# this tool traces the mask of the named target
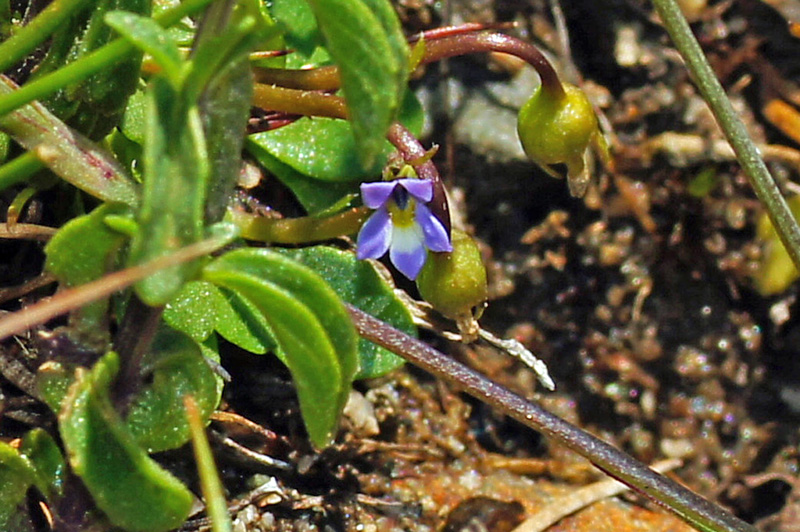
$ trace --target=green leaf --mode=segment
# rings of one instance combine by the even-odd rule
[[[121,132],[131,141],[143,146],[147,135],[146,126],[146,120],[147,98],[145,91],[141,90],[131,95],[126,106],[120,127]]]
[[[129,264],[136,265],[167,254],[201,239],[203,235],[203,221],[209,169],[204,136],[197,107],[186,101],[162,78],[155,78],[148,92],[147,127],[144,155],[144,184],[142,204],[137,217],[140,228],[131,245]],[[184,283],[198,272],[198,265],[196,261],[159,271],[136,285],[137,295],[146,303],[153,306],[163,305],[173,297]]]
[[[166,305],[163,314],[164,321],[173,328],[186,334],[197,342],[203,342],[212,334],[218,321],[218,309],[224,304],[224,300],[218,288],[211,284],[203,281],[193,281],[185,284],[175,298]]]
[[[29,487],[35,480],[35,472],[28,459],[20,454],[16,449],[4,442],[0,442],[0,526],[4,530],[12,530],[11,524],[17,522],[20,512],[18,508],[24,500]]]
[[[74,381],[74,371],[70,371],[65,365],[54,361],[48,361],[38,367],[36,375],[36,388],[43,401],[49,406],[52,411],[56,413],[60,412],[63,401],[67,395],[70,387]]]
[[[337,182],[324,181],[312,178],[302,174],[290,166],[280,161],[255,141],[256,134],[248,138],[247,147],[249,152],[266,168],[271,172],[285,185],[292,191],[298,200],[308,213],[313,215],[328,209],[339,201],[343,197],[358,191],[359,181]]]
[[[33,469],[34,475],[34,482],[41,493],[48,497],[63,495],[64,484],[67,476],[66,462],[58,446],[50,435],[42,429],[37,428],[30,431],[23,437],[19,452],[28,459]]]
[[[112,11],[105,14],[104,19],[106,23],[138,48],[149,54],[177,89],[181,85],[181,55],[177,45],[166,30],[151,18],[142,16],[126,11]]]
[[[265,249],[243,249],[230,252],[211,263],[204,269],[204,279],[244,295],[263,313],[279,347],[278,354],[287,365],[292,373],[300,402],[302,414],[312,442],[318,446],[326,446],[332,440],[339,416],[348,396],[353,377],[357,369],[357,337],[348,313],[334,291],[314,272],[289,258]]]
[[[45,268],[58,279],[62,287],[71,287],[81,285],[100,278],[114,267],[117,254],[127,239],[124,235],[108,227],[104,221],[108,215],[124,215],[130,212],[127,207],[119,204],[103,204],[89,214],[72,219],[59,230],[48,243],[45,248],[46,259]],[[88,304],[71,312],[69,320],[70,326],[77,332],[78,336],[96,345],[103,345],[110,341],[108,330],[108,299]]]
[[[126,420],[127,427],[140,446],[150,453],[176,448],[187,442],[191,438],[183,406],[183,397],[188,394],[194,397],[204,421],[211,414],[218,404],[221,396],[222,382],[204,359],[203,353],[197,343],[187,336],[164,326],[158,333],[143,363],[144,372],[152,375],[152,382],[133,401]]]
[[[184,332],[198,342],[205,342],[216,329],[221,336],[230,342],[244,349],[257,354],[262,354],[276,346],[263,315],[247,299],[236,293],[218,287],[206,281],[194,281],[186,284],[176,298],[167,304],[163,316],[165,322],[175,329]]]
[[[216,328],[218,333],[228,341],[248,351],[258,354],[262,354],[277,347],[275,340],[263,315],[251,301],[237,292],[224,289],[220,289],[227,303],[220,310],[220,316]]]
[[[249,137],[248,148],[259,160],[267,154],[303,175],[329,182],[348,182],[361,181],[371,176],[379,175],[388,155],[395,149],[387,140],[381,139],[379,152],[372,166],[363,166],[358,156],[350,122],[336,119],[316,117],[301,119],[289,125],[270,131],[254,134]],[[424,119],[420,103],[410,91],[404,99],[399,120],[415,134],[419,134]],[[313,148],[313,157],[308,153]]]
[[[385,142],[385,153],[381,155],[381,164],[364,172],[355,154],[355,145],[350,133],[350,127],[347,122],[322,118],[302,119],[295,123],[273,131],[250,135],[246,144],[248,151],[266,168],[291,190],[309,214],[315,215],[332,207],[346,196],[358,193],[358,184],[362,181],[380,174],[382,165],[394,148],[389,142]],[[400,121],[417,136],[423,127],[424,117],[420,103],[413,93],[407,91],[401,111]],[[314,150],[314,157],[309,156],[309,149]]]
[[[220,73],[211,80],[200,101],[201,114],[208,147],[211,177],[207,202],[205,211],[207,220],[213,222],[220,220],[223,216],[236,184],[242,165],[241,154],[244,142],[246,126],[250,115],[253,89],[252,73],[246,58],[241,58],[225,65]]]
[[[322,36],[310,5],[304,0],[273,0],[270,7],[271,12],[274,17],[286,30],[284,37],[287,48],[295,51],[286,58],[286,68],[317,67],[330,62],[330,56],[324,48]]]
[[[395,119],[405,91],[408,72],[408,50],[403,37],[399,21],[388,0],[309,0],[328,50],[339,68],[342,85],[353,127],[353,134],[359,148],[359,158],[367,168],[375,165],[383,148],[384,138],[390,124]]]
[[[136,532],[157,532],[171,530],[181,525],[189,514],[192,504],[192,494],[184,485],[150,458],[137,443],[114,409],[109,398],[109,385],[120,367],[116,353],[108,353],[89,371],[79,371],[59,417],[60,430],[73,471],[80,477],[97,505],[115,525]]]
[[[143,53],[138,52],[119,58],[115,64],[100,71],[85,79],[71,84],[59,91],[45,102],[49,108],[70,125],[94,140],[100,140],[115,127],[121,117],[127,99],[137,87]],[[54,35],[46,57],[38,67],[32,79],[37,79],[62,67],[81,60],[117,37],[115,31],[105,23],[104,15],[113,10],[121,10],[142,15],[150,15],[150,0],[99,0],[91,3],[75,16]]]
[[[385,160],[374,157],[371,165],[364,167],[359,159],[350,123],[343,120],[319,117],[304,117],[293,123],[271,131],[257,133],[249,137],[252,142],[302,174],[321,180],[335,182],[344,182],[361,181],[367,176],[379,174]],[[386,154],[389,150],[382,140],[380,146]],[[309,147],[313,147],[313,156],[309,156]]]
[[[225,491],[217,469],[204,427],[204,421],[192,396],[187,396],[184,400],[185,411],[191,433],[194,452],[200,483],[206,506],[206,513],[211,522],[211,532],[232,532],[232,524],[225,496]]]
[[[22,106],[15,111],[0,117],[0,127],[24,148],[34,153],[56,174],[74,186],[104,201],[117,202],[134,205],[138,202],[138,189],[113,156],[67,126],[43,105],[36,101]],[[0,74],[0,96],[10,94],[19,89],[9,78]]]
[[[416,338],[416,329],[411,314],[402,302],[395,294],[393,288],[383,279],[369,262],[357,260],[353,253],[342,251],[326,246],[316,246],[292,250],[282,250],[282,252],[312,269],[325,279],[342,299],[373,316]],[[359,370],[356,379],[372,378],[382,375],[402,365],[404,360],[391,352],[367,340],[359,338]]]

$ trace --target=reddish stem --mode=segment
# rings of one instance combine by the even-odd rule
[[[543,54],[533,45],[517,38],[495,32],[479,32],[486,27],[480,24],[468,24],[434,29],[423,33],[425,40],[425,53],[420,63],[426,64],[451,57],[473,53],[490,52],[506,53],[523,59],[536,69],[541,79],[543,88],[556,97],[563,97],[564,91],[558,76],[553,67]],[[294,89],[317,90],[328,90],[337,89],[340,84],[338,67],[328,66],[309,70],[290,70],[253,67],[257,83],[273,85]],[[413,42],[419,39],[418,35],[408,39]]]
[[[427,42],[431,40],[473,32],[488,30],[508,29],[514,27],[516,23],[510,22],[482,23],[473,22],[457,25],[440,27],[418,33],[408,37],[409,44],[413,44],[422,38]]]
[[[436,167],[430,159],[415,168],[417,175],[421,178],[430,180],[433,184],[434,195],[432,200],[428,205],[431,210],[444,225],[449,236],[451,229],[451,218],[444,185]],[[387,138],[398,150],[406,162],[411,163],[424,157],[428,152],[410,131],[399,122],[395,122],[390,127],[387,134]]]
[[[564,90],[557,74],[548,60],[535,46],[519,39],[501,33],[491,32],[489,33],[468,33],[431,40],[425,42],[426,50],[421,62],[425,64],[447,58],[471,53],[488,52],[498,52],[516,56],[524,60],[536,69],[541,79],[542,87],[551,94],[559,98],[564,96]]]

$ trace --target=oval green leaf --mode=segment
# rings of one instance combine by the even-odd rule
[[[339,250],[326,246],[316,246],[292,250],[286,250],[282,252],[312,269],[325,279],[342,299],[373,316],[416,338],[417,332],[411,314],[395,293],[393,289],[378,273],[373,265],[367,261],[358,261],[353,253]],[[355,379],[373,378],[384,374],[402,365],[405,360],[391,352],[365,339],[359,338],[359,370]]]
[[[211,263],[204,269],[204,279],[243,295],[263,313],[278,345],[278,353],[292,373],[300,402],[302,414],[312,442],[321,447],[329,444],[332,440],[339,416],[347,398],[353,378],[357,370],[357,337],[348,313],[334,291],[313,271],[289,258],[265,249],[243,249],[230,252]]]
[[[35,480],[35,472],[28,459],[20,454],[17,449],[4,442],[0,442],[0,526],[4,530],[14,530],[13,526],[20,522],[24,522],[24,509],[19,508],[22,504],[28,488]]]
[[[89,371],[79,371],[59,417],[60,430],[72,469],[83,481],[97,505],[115,525],[134,532],[157,532],[171,530],[181,525],[189,514],[192,504],[192,494],[184,485],[150,458],[138,444],[114,409],[109,398],[109,385],[120,367],[116,353],[108,353]]]
[[[58,495],[63,495],[63,489],[67,474],[66,462],[58,446],[50,435],[45,430],[37,428],[30,431],[23,437],[19,452],[28,459],[34,471],[34,483],[41,493],[47,497]]]
[[[350,122],[337,119],[317,117],[310,118],[306,117],[284,127],[251,135],[248,140],[247,147],[266,167],[275,173],[288,186],[292,189],[292,182],[285,180],[282,172],[275,171],[268,161],[262,161],[263,154],[270,156],[305,176],[328,182],[347,183],[357,182],[379,174],[388,156],[395,148],[382,137],[378,155],[370,165],[363,165],[359,157]],[[407,92],[404,98],[398,119],[415,134],[419,134],[422,128],[424,119],[421,104],[413,93]]]
[[[175,329],[183,332],[198,342],[205,342],[214,330],[228,341],[248,351],[261,355],[276,345],[264,317],[253,304],[237,293],[220,288],[206,281],[194,281],[186,284],[176,298],[167,304],[163,316],[165,322]]]
[[[152,375],[152,382],[139,394],[131,405],[126,421],[127,427],[140,446],[150,453],[176,448],[186,443],[191,438],[183,406],[183,396],[193,395],[203,419],[207,420],[218,404],[221,396],[222,382],[204,359],[204,355],[197,343],[187,336],[164,326],[158,333],[143,363],[144,372]]]
[[[45,247],[46,261],[45,268],[57,277],[62,287],[73,287],[98,279],[110,271],[114,265],[116,255],[127,239],[124,235],[110,228],[104,221],[108,215],[124,215],[130,212],[126,206],[119,204],[103,204],[89,214],[72,219],[58,231]],[[70,313],[69,323],[78,336],[96,345],[104,345],[109,341],[107,313],[109,301],[101,300],[84,306]]]

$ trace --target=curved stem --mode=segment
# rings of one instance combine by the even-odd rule
[[[415,365],[436,376],[454,383],[467,393],[587,458],[597,467],[637,491],[662,504],[699,530],[713,532],[756,532],[755,528],[681,485],[655,472],[634,458],[494,382],[435,349],[348,304],[349,312],[359,335],[401,356]]]
[[[501,33],[489,32],[491,33],[469,33],[431,40],[425,42],[425,53],[421,62],[425,64],[447,58],[471,53],[488,52],[497,52],[504,53],[518,57],[524,60],[536,69],[541,79],[542,87],[551,94],[559,98],[564,97],[564,90],[557,74],[551,64],[536,46],[524,41]]]
[[[777,185],[764,164],[759,150],[750,137],[743,123],[732,106],[716,76],[710,66],[679,7],[675,0],[653,0],[654,5],[676,47],[685,60],[688,69],[736,155],[737,159],[755,192],[758,198],[765,207],[770,219],[795,266],[800,270],[800,229]]]
[[[347,119],[347,108],[343,98],[320,92],[300,90],[261,84],[256,84],[254,90],[254,104],[265,109],[314,116],[320,116]],[[432,211],[443,224],[449,235],[451,228],[451,222],[449,208],[444,187],[437,169],[431,160],[415,167],[418,177],[431,180],[434,185],[434,196],[429,205]],[[398,150],[406,162],[413,163],[426,155],[427,151],[408,129],[397,121],[389,127],[387,138]]]
[[[504,34],[493,32],[474,32],[458,33],[458,27],[450,27],[432,35],[424,41],[424,54],[419,63],[426,64],[455,56],[485,52],[498,52],[513,55],[526,61],[538,71],[544,89],[559,98],[565,94],[558,76],[550,62],[546,58],[534,45]],[[291,70],[254,67],[255,78],[259,83],[276,85],[294,89],[319,90],[331,90],[339,87],[339,76],[337,67],[325,67],[309,70]]]
[[[433,184],[434,195],[428,206],[436,217],[443,223],[448,234],[451,234],[451,218],[445,188],[437,169],[432,160],[428,160],[422,164],[415,167],[418,177],[430,180]],[[421,159],[427,155],[427,151],[410,131],[398,121],[391,125],[387,134],[387,138],[398,150],[406,162],[411,163]]]

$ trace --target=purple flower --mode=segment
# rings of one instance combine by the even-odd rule
[[[426,205],[433,199],[433,185],[429,180],[412,178],[403,178],[395,180],[361,184],[361,193],[364,204],[368,207],[376,210],[359,231],[357,242],[357,255],[359,259],[380,258],[389,250],[391,260],[398,270],[411,280],[415,280],[426,261],[428,249],[437,252],[452,252],[452,246],[450,237],[442,222],[436,217]]]

